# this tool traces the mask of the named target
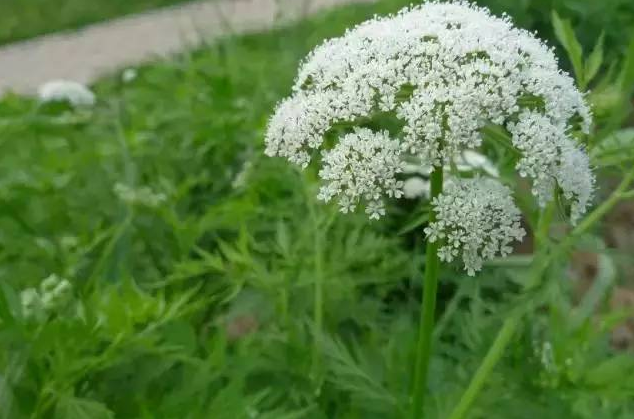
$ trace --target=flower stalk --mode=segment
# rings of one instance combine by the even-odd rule
[[[439,241],[432,242],[428,240],[426,246],[426,259],[421,310],[421,315],[419,323],[418,340],[416,352],[415,370],[411,398],[412,402],[411,411],[411,419],[417,419],[422,417],[424,400],[431,353],[432,340],[435,316],[436,301],[440,263],[438,255]],[[443,185],[443,167],[435,167],[431,175],[431,200],[442,193]],[[430,211],[430,223],[436,221],[436,215],[434,211]]]

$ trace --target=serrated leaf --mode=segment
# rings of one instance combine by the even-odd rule
[[[162,327],[162,335],[166,343],[180,348],[184,353],[191,354],[197,349],[197,338],[195,330],[191,324],[183,320],[173,320]]]
[[[488,124],[480,129],[480,131],[485,141],[490,141],[501,146],[514,154],[518,154],[519,152],[512,144],[512,140],[510,134],[501,126],[493,124]]]
[[[634,86],[634,36],[632,39],[628,47],[621,72],[619,76],[619,83],[622,91],[627,94],[631,91]]]
[[[634,128],[625,128],[609,135],[602,139],[590,152],[592,163],[598,166],[609,166],[622,164],[628,162],[634,162]]]
[[[554,31],[557,38],[566,51],[573,68],[578,84],[585,88],[583,67],[582,62],[583,50],[574,32],[574,30],[569,20],[560,18],[556,11],[553,10],[551,15]]]
[[[18,296],[14,289],[6,282],[0,282],[0,321],[4,321],[8,323],[13,323],[18,315],[20,311],[19,300]]]
[[[96,401],[83,398],[71,397],[62,397],[57,403],[55,411],[55,419],[114,419],[114,415],[112,411],[107,408],[104,404]]]
[[[587,60],[585,64],[584,79],[586,85],[590,83],[594,78],[597,74],[603,62],[603,50],[605,34],[606,33],[602,32],[599,38]]]

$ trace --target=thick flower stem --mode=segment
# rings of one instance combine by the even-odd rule
[[[435,317],[436,299],[440,261],[438,255],[439,241],[432,243],[427,240],[426,249],[426,260],[424,276],[423,293],[416,354],[416,359],[411,398],[412,402],[410,418],[417,419],[422,418],[425,390],[431,354],[432,338]],[[443,182],[443,167],[435,167],[431,175],[431,200],[442,192]],[[436,214],[430,210],[429,223],[436,221]]]
[[[315,298],[313,309],[313,320],[315,324],[315,340],[313,346],[313,371],[317,376],[321,362],[321,353],[320,349],[322,336],[324,325],[324,278],[322,265],[322,249],[321,238],[318,233],[315,236]]]
[[[519,323],[522,313],[518,311],[505,320],[492,345],[477,370],[459,402],[447,419],[463,419],[495,366],[501,358]],[[634,180],[634,168],[626,174],[618,187],[606,200],[591,213],[560,243],[552,248],[548,254],[536,257],[533,268],[533,274],[527,284],[527,288],[538,285],[539,281],[547,269],[552,258],[562,255],[573,245],[575,238],[584,233],[599,220],[623,198],[623,193]],[[546,246],[548,230],[552,217],[553,208],[547,208],[540,218],[536,236],[537,243],[541,246]]]
[[[324,280],[323,267],[323,232],[314,210],[311,206],[310,213],[314,227],[314,267],[313,275],[314,277],[314,293],[313,312],[314,334],[314,339],[312,351],[312,370],[313,378],[317,379],[321,365],[321,352],[320,348],[322,343],[323,323],[324,312],[323,311],[323,284]]]

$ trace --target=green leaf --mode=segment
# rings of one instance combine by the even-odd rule
[[[587,60],[585,64],[584,78],[584,82],[587,84],[591,82],[597,74],[603,62],[603,58],[604,50],[603,52],[605,34],[606,33],[602,32],[599,38]]]
[[[162,332],[163,337],[167,343],[179,347],[184,352],[188,354],[194,353],[197,347],[197,337],[193,326],[189,323],[183,320],[175,320],[168,323],[163,327]]]
[[[602,139],[590,152],[592,163],[598,166],[609,166],[618,165],[630,162],[634,162],[634,128],[624,128],[624,129],[616,131]]]
[[[551,15],[554,31],[557,38],[567,52],[569,59],[572,64],[576,79],[578,84],[583,88],[586,86],[585,81],[582,61],[583,51],[581,45],[577,39],[569,19],[562,20],[559,16],[556,11],[553,10]]]
[[[2,281],[0,284],[0,320],[9,323],[13,323],[18,316],[20,309],[19,297],[13,288],[6,282]]]
[[[613,357],[592,368],[586,373],[585,380],[586,383],[592,386],[598,386],[600,387],[623,381],[627,381],[634,371],[634,357],[630,354],[622,354]]]
[[[501,126],[493,124],[486,124],[480,131],[485,141],[489,140],[501,146],[505,149],[515,154],[519,154],[519,152],[512,144],[511,135]]]
[[[108,409],[105,405],[96,401],[82,398],[72,397],[62,397],[57,403],[55,411],[55,419],[114,419],[114,415],[112,411]]]
[[[416,217],[412,220],[406,223],[397,233],[397,235],[402,235],[407,233],[417,228],[429,220],[429,212],[425,212],[420,215]]]
[[[627,97],[634,86],[634,36],[633,36],[626,53],[623,65],[621,72],[619,76],[619,83],[622,90]]]

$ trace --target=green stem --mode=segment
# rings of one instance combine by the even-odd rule
[[[313,365],[316,372],[320,363],[320,351],[321,335],[323,327],[323,280],[322,245],[319,231],[315,231],[314,245],[315,249],[314,270],[314,304],[313,311],[315,330],[315,336],[313,358]]]
[[[411,419],[418,419],[422,417],[425,391],[430,360],[434,324],[438,278],[440,263],[438,256],[439,241],[431,242],[427,240],[426,249],[426,258],[421,313],[419,324],[418,338],[414,376],[411,398],[412,400]],[[443,184],[443,166],[435,167],[431,174],[431,200],[442,192]],[[430,211],[429,223],[436,221],[436,215],[434,211]]]
[[[493,343],[462,396],[459,402],[450,415],[448,419],[463,419],[466,413],[475,400],[492,370],[501,358],[517,327],[523,313],[521,311],[515,313],[504,322]],[[552,248],[550,252],[539,255],[534,258],[533,274],[530,281],[525,285],[529,288],[537,285],[547,269],[552,258],[569,249],[574,243],[574,239],[589,229],[623,198],[623,194],[634,180],[634,169],[632,169],[623,179],[617,188],[604,202],[593,211],[560,243]],[[552,208],[547,208],[540,218],[536,234],[536,243],[542,247],[540,251],[544,251],[547,244],[549,226],[552,219]]]
[[[313,332],[314,338],[312,352],[312,365],[311,374],[313,379],[317,380],[319,376],[319,372],[321,364],[321,348],[323,329],[323,284],[324,280],[323,265],[323,239],[324,231],[329,226],[324,226],[317,213],[316,206],[312,195],[309,197],[310,203],[308,209],[313,228],[312,232],[313,238],[313,253],[314,257],[313,262],[314,295],[313,308],[313,320],[314,328]]]
[[[495,340],[478,368],[467,389],[464,393],[459,403],[448,418],[455,419],[463,418],[469,408],[502,355],[504,351],[514,334],[516,328],[519,322],[520,316],[514,315],[506,320],[497,335]]]
[[[555,208],[555,198],[546,207],[543,212],[539,218],[534,236],[535,240],[535,247],[540,248],[548,242],[549,238],[550,226],[552,222],[553,217]]]

